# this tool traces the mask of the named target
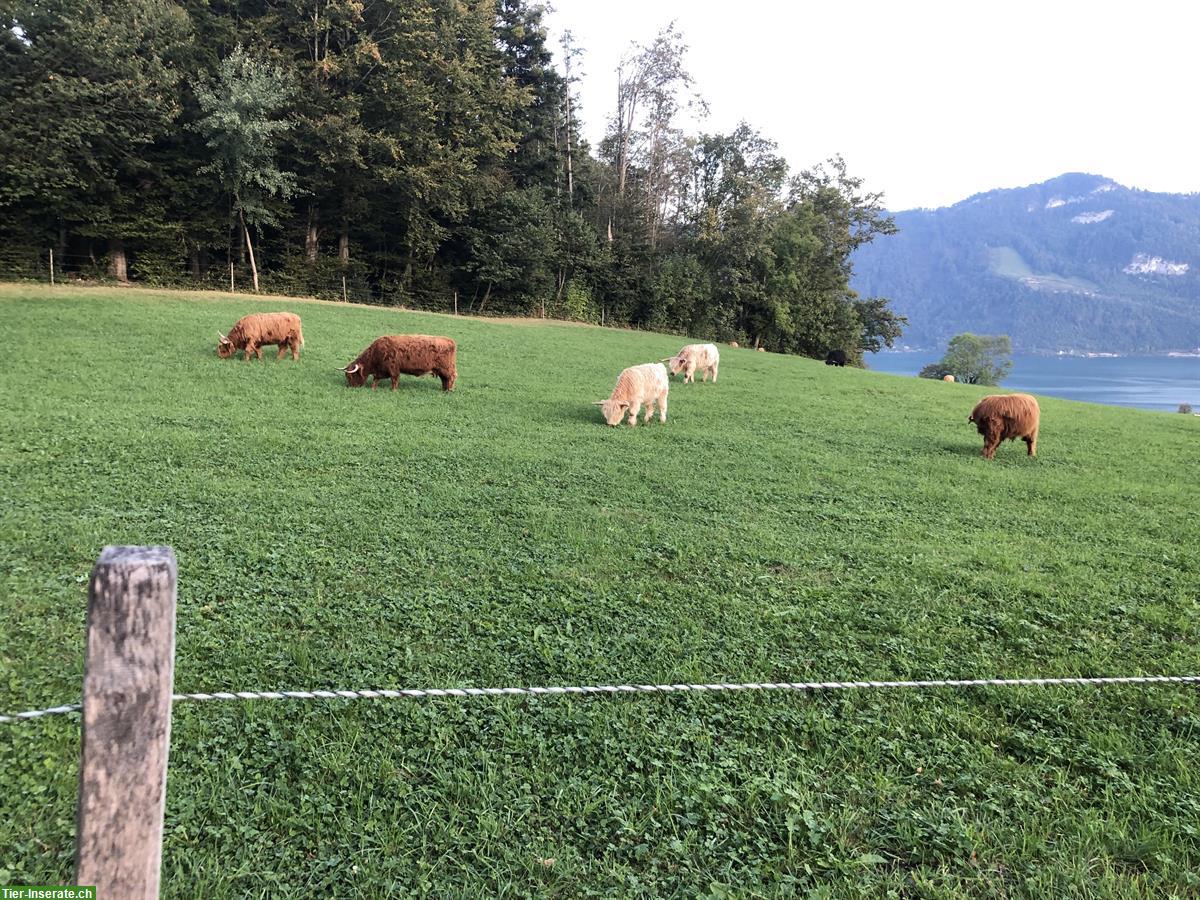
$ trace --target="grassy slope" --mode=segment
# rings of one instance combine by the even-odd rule
[[[171,543],[181,560],[176,686],[182,690],[1200,672],[1195,419],[1045,399],[1039,459],[1008,443],[989,465],[965,416],[982,390],[828,367],[809,361],[725,348],[720,385],[673,386],[669,425],[607,430],[593,407],[624,365],[669,355],[679,338],[550,324],[495,323],[363,308],[137,292],[0,287],[5,363],[0,373],[0,709],[11,711],[68,701],[79,693],[86,576],[103,543]],[[1200,890],[1200,699],[1194,690],[1116,688],[833,695],[178,705],[173,728],[164,867],[164,897],[303,896],[337,884],[340,894],[597,895],[852,893],[1182,895]],[[70,876],[78,719],[62,717],[0,730],[0,883],[48,883]],[[460,388],[444,396],[433,379],[406,380],[397,393],[348,391],[335,370],[380,332],[448,333],[460,342]],[[308,343],[300,364],[218,361],[214,335],[249,309],[300,310]]]

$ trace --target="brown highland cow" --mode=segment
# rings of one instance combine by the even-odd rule
[[[447,337],[422,335],[391,335],[379,337],[350,364],[343,369],[349,386],[356,387],[364,385],[373,376],[372,389],[376,389],[381,379],[390,378],[392,390],[396,390],[399,374],[418,376],[432,374],[440,378],[444,392],[452,390],[456,380],[456,343]]]
[[[239,319],[227,335],[220,334],[216,352],[222,358],[233,356],[238,349],[244,351],[244,359],[248,361],[255,354],[260,361],[262,357],[261,345],[278,345],[277,359],[281,359],[290,347],[293,360],[299,360],[299,348],[304,344],[300,317],[296,314],[284,312],[250,314]]]
[[[984,437],[983,458],[992,459],[1001,441],[1020,438],[1027,444],[1027,456],[1035,456],[1040,417],[1039,405],[1032,395],[1018,393],[1005,395],[989,395],[980,400],[972,410],[967,422],[976,424],[978,431]]]

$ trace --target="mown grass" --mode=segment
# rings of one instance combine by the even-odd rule
[[[0,370],[0,710],[13,711],[70,701],[80,690],[87,573],[104,543],[171,543],[180,558],[177,690],[443,686],[1200,672],[1196,419],[1044,399],[1039,459],[1008,443],[989,465],[965,416],[981,391],[724,348],[719,385],[672,386],[669,424],[608,430],[588,401],[605,397],[621,367],[674,353],[680,338],[555,324],[490,322],[334,305],[142,291],[0,288],[5,363]],[[177,705],[173,727],[162,880],[166,897],[435,896],[1193,896],[1200,891],[1200,698],[1194,689],[1120,687],[875,693]],[[75,716],[0,727],[0,884],[70,879],[79,723]],[[397,392],[348,391],[337,371],[378,333],[446,333],[459,341],[460,386],[445,396],[434,379],[406,380]],[[217,360],[214,335],[248,310],[297,309],[308,341],[300,364]]]

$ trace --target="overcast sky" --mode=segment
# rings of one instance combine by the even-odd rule
[[[1157,191],[1200,192],[1200,126],[1196,111],[1200,79],[1200,3],[1190,0],[1124,2],[1061,0],[1005,0],[805,2],[800,0],[556,0],[548,20],[557,52],[558,31],[569,29],[584,52],[580,90],[586,137],[597,143],[614,108],[617,62],[632,40],[645,42],[674,18],[689,45],[688,66],[711,109],[703,130],[726,131],[743,119],[774,141],[795,170],[839,153],[892,210],[947,205],[986,189],[1027,185],[1073,170],[1103,175],[1127,185]]]

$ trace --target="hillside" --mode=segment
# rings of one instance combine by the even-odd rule
[[[811,360],[723,347],[720,384],[672,385],[669,423],[609,430],[594,407],[623,366],[669,355],[682,338],[541,322],[496,322],[326,303],[132,290],[0,286],[6,364],[0,370],[0,711],[69,703],[80,691],[86,575],[105,543],[170,543],[181,561],[175,689],[385,688],[893,678],[1200,673],[1200,522],[1190,481],[1200,419],[1045,399],[1038,459],[1009,443],[987,464],[965,415],[984,389],[826,366]],[[162,897],[463,896],[1191,896],[1200,866],[1200,692],[1187,688],[1034,688],[1001,690],[209,703],[174,708]],[[79,718],[58,716],[0,728],[0,883],[53,884],[70,878]],[[446,333],[459,341],[459,386],[447,396],[432,379],[406,379],[397,391],[349,390],[337,370],[379,333]],[[248,310],[291,308],[303,315],[306,344],[300,363],[218,360],[215,335]]]
[[[1041,184],[983,193],[946,208],[896,213],[897,235],[868,244],[856,254],[854,288],[863,294],[888,296],[910,323],[902,342],[912,347],[939,349],[953,334],[964,331],[1011,334],[1015,350],[1027,352],[1068,350],[1158,352],[1200,347],[1200,195],[1161,194],[1129,189],[1097,175],[1067,174]]]

